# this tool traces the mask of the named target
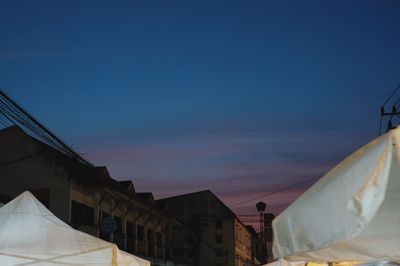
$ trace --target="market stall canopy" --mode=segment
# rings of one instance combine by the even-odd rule
[[[355,152],[325,175],[273,221],[274,239],[274,244],[273,248],[275,257],[282,258],[292,261],[327,261],[331,262],[352,261],[378,261],[382,260],[399,261],[400,257],[400,129],[394,129]]]
[[[335,262],[331,263],[325,262],[317,262],[295,261],[288,261],[284,259],[279,259],[277,260],[269,263],[262,266],[399,266],[400,264],[395,262],[385,261],[379,261],[369,262],[365,263],[352,261],[351,263],[350,261],[344,262]]]
[[[55,216],[47,209],[29,192],[25,192],[4,206],[0,210],[0,265],[4,266],[13,265],[88,265],[115,266],[150,266],[149,262],[119,250],[116,245],[102,240],[74,229],[69,226]]]

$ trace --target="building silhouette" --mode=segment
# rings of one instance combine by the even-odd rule
[[[116,181],[110,175],[106,167],[94,167],[73,158],[36,139],[15,125],[1,130],[0,131],[0,202],[5,203],[28,189],[51,211],[58,217],[75,228],[117,244],[119,248],[152,261],[153,265],[166,265],[168,261],[175,262],[172,252],[173,248],[172,236],[183,224],[171,215],[155,205],[154,199],[151,193],[137,193],[131,181]]]
[[[192,263],[196,266],[207,266],[211,265],[220,266],[238,266],[259,265],[253,260],[252,251],[252,234],[248,229],[228,207],[213,193],[209,190],[198,192],[157,200],[157,205],[174,214],[177,218],[183,222],[185,226],[178,229],[177,237],[174,250],[174,256],[181,257],[184,262],[189,264]]]

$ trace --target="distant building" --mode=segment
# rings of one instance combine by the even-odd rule
[[[252,260],[251,244],[252,236],[248,229],[226,205],[214,194],[209,190],[197,192],[158,200],[157,204],[172,213],[185,224],[185,227],[180,227],[178,232],[175,236],[173,255],[181,257],[184,262],[198,266],[243,266],[256,265]]]
[[[252,261],[254,262],[254,265],[262,265],[266,264],[267,260],[266,255],[266,249],[264,244],[262,241],[260,236],[251,225],[246,225],[246,226],[252,237],[251,248]]]
[[[0,202],[5,203],[26,190],[30,191],[47,207],[58,217],[72,226],[82,231],[115,243],[124,250],[151,260],[154,265],[166,265],[167,261],[175,261],[172,252],[173,247],[172,238],[174,231],[183,225],[177,219],[155,206],[153,197],[151,193],[136,193],[132,181],[125,181],[119,182],[111,178],[105,167],[92,167],[72,158],[32,137],[16,126],[11,126],[0,131]]]
[[[274,214],[270,213],[264,213],[264,237],[267,251],[267,255],[268,261],[272,261],[273,259],[273,254],[272,250],[273,242],[273,235],[272,222],[275,218]]]

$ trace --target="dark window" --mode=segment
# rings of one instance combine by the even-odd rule
[[[168,260],[172,259],[171,258],[170,250],[172,249],[168,248],[165,248],[165,258]]]
[[[223,241],[223,235],[216,235],[216,243],[222,243]]]
[[[78,202],[74,201],[72,201],[71,208],[71,223],[74,225],[93,225],[94,219],[94,210],[93,208]]]
[[[173,251],[173,256],[176,257],[174,256],[178,257],[182,257],[186,255],[186,250],[183,248],[174,248]]]
[[[110,216],[109,214],[105,212],[101,212],[101,220],[102,220]]]
[[[150,229],[147,229],[147,241],[150,243],[154,244],[154,231]]]
[[[114,216],[113,218],[116,222],[117,226],[117,228],[115,232],[117,234],[121,234],[122,232],[122,219],[118,217]]]
[[[216,221],[216,229],[222,229],[223,225],[222,221],[220,220],[218,221]]]
[[[159,247],[163,246],[162,238],[162,234],[159,232],[157,232],[156,235],[156,245]]]
[[[155,255],[154,242],[155,242],[154,235],[154,231],[150,229],[147,229],[147,236],[148,256],[152,257],[153,256]]]
[[[114,241],[120,249],[124,250],[124,237],[122,234],[122,219],[116,216],[113,217],[113,218],[116,224],[116,229],[114,233]]]
[[[104,240],[109,241],[110,235],[111,234],[106,233],[101,230],[100,231],[100,238]],[[105,212],[101,212],[101,221],[105,219],[110,216],[109,214]]]
[[[216,252],[216,257],[223,257],[223,250],[221,249],[217,249]]]
[[[193,250],[192,249],[188,249],[187,252],[187,256],[191,258],[193,257]]]
[[[135,224],[131,222],[127,221],[126,224],[127,242],[127,250],[131,252],[133,252],[135,251],[134,242],[135,237],[134,232],[135,227],[134,229]]]
[[[137,236],[139,241],[144,241],[144,227],[140,225],[137,225]]]
[[[135,224],[129,221],[126,221],[126,231],[127,235],[134,235],[134,228]]]

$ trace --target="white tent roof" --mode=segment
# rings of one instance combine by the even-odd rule
[[[285,258],[292,261],[298,260],[309,261],[370,261],[385,260],[400,261],[400,129],[395,129],[373,141],[357,151],[334,168],[324,176],[281,214],[273,221],[274,239],[274,255],[279,258]]]
[[[277,260],[272,262],[264,265],[265,266],[399,266],[399,264],[394,262],[384,261],[379,261],[369,262],[365,263],[348,261],[342,262],[329,263],[327,262],[318,262],[296,261],[288,261],[284,259],[279,259]]]
[[[13,265],[82,265],[120,266],[122,265],[137,266],[150,266],[149,262],[119,250],[117,246],[82,232],[75,230],[56,217],[48,210],[29,192],[25,192],[4,206],[0,210],[0,265],[4,266]]]

